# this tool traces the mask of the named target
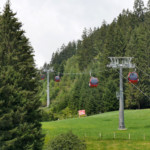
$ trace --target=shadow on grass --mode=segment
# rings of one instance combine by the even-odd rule
[[[142,128],[142,129],[146,128],[150,128],[150,125],[147,125],[143,127],[141,126],[137,127],[139,126],[133,126],[135,127],[131,126],[133,127],[128,127],[128,129],[138,129]]]
[[[150,125],[146,125],[148,126],[144,126],[144,128],[150,128]]]
[[[139,129],[144,127],[128,127],[128,131],[130,129]]]

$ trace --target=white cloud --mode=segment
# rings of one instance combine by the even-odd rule
[[[49,62],[51,58],[53,52],[60,48],[63,43],[67,44],[70,41],[80,39],[84,27],[89,28],[99,27],[104,19],[108,24],[121,13],[123,9],[127,9],[128,7],[131,11],[135,0],[35,0],[11,0],[12,8],[14,12],[17,12],[17,17],[23,24],[23,28],[26,32],[27,37],[29,38],[32,46],[33,46],[35,53],[35,59],[38,67],[42,66],[45,62]],[[7,0],[1,0],[0,6],[2,9],[4,5]],[[144,0],[145,4],[147,3],[147,0]]]

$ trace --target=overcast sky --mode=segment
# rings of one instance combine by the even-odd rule
[[[31,44],[34,49],[35,53],[35,61],[38,67],[43,66],[44,62],[49,63],[51,59],[52,53],[56,51],[63,43],[66,44],[70,41],[81,39],[81,36],[84,28],[86,27],[87,29],[96,27],[100,27],[104,19],[107,23],[111,23],[113,19],[117,17],[121,13],[123,9],[133,10],[134,0],[11,0],[11,7],[13,10],[13,12],[17,12],[17,17],[19,21],[23,23],[23,28],[26,32],[26,36],[30,39]],[[0,0],[0,11],[2,12],[4,6],[7,0]],[[145,6],[146,6],[148,0],[144,0]]]

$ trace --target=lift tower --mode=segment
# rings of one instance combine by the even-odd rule
[[[125,129],[124,118],[124,103],[123,88],[123,76],[122,74],[123,68],[135,68],[135,64],[132,64],[131,61],[133,57],[108,57],[111,61],[109,65],[106,66],[108,67],[115,68],[119,68],[120,70],[120,74],[119,72],[120,78],[120,85],[119,100],[119,130],[125,130],[126,128]]]
[[[51,106],[50,105],[50,91],[49,80],[49,76],[50,72],[53,72],[53,68],[51,69],[46,69],[43,71],[47,73],[47,107]]]

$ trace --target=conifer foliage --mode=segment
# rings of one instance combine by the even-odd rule
[[[43,136],[41,133],[40,114],[39,109],[40,103],[37,96],[36,96],[38,91],[37,89],[38,85],[37,74],[35,67],[33,56],[33,50],[28,40],[25,36],[25,32],[21,29],[22,25],[15,16],[16,14],[12,12],[9,1],[7,1],[3,12],[0,18],[0,150],[25,150],[29,149],[38,150],[42,149],[43,140]]]

